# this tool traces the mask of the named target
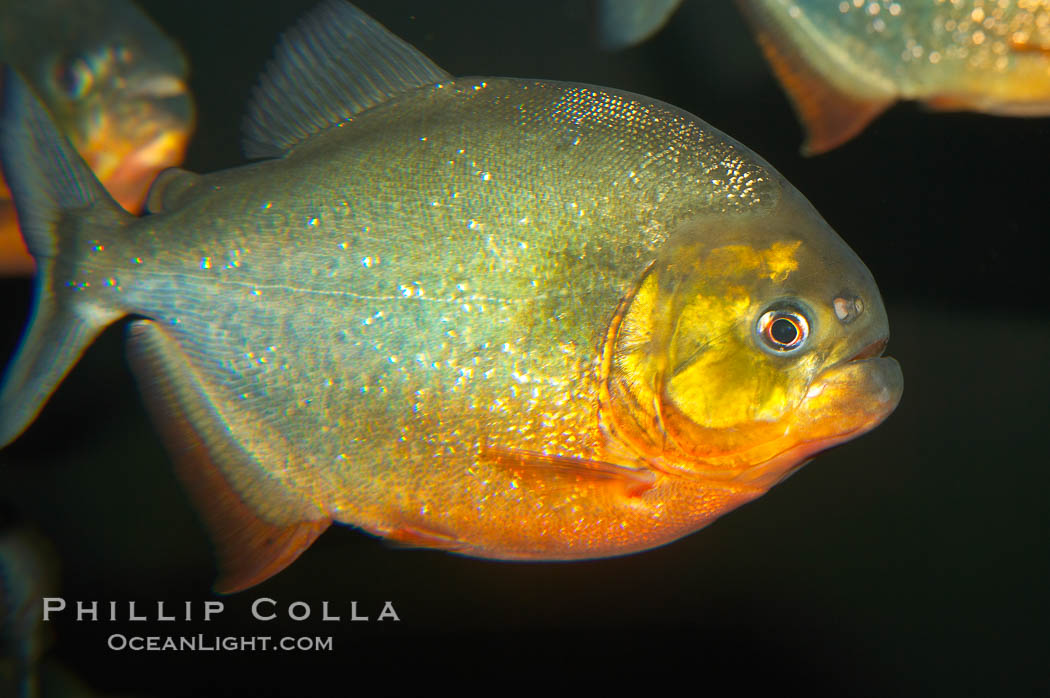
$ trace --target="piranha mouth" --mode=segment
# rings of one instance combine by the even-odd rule
[[[888,344],[889,338],[887,336],[868,345],[854,356],[846,361],[846,363],[854,362],[882,356]]]
[[[891,357],[883,357],[890,337],[885,335],[864,346],[848,359],[843,359],[828,366],[822,371],[806,393],[806,400],[818,397],[828,388],[844,379],[849,383],[855,383],[854,388],[858,388],[857,379],[864,376],[870,377],[876,375],[886,379],[883,365],[898,363]],[[887,381],[879,380],[883,388],[888,388],[893,392],[897,392],[899,388],[895,386],[899,378],[890,376]],[[868,385],[865,389],[860,389],[861,393],[871,389],[873,385]],[[853,375],[852,379],[846,378]]]
[[[774,456],[747,469],[737,479],[768,487],[786,477],[817,454],[869,431],[882,422],[898,405],[903,389],[903,380],[898,362],[891,357],[882,356],[888,344],[888,336],[884,336],[864,346],[850,358],[830,366],[822,372],[810,387],[793,418],[789,433],[778,445],[786,447]],[[765,448],[777,448],[775,440]]]

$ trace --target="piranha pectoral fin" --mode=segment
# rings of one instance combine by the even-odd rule
[[[176,471],[210,532],[221,573],[213,588],[220,593],[232,593],[259,584],[294,562],[331,523],[331,518],[286,491],[230,438],[229,434],[176,343],[167,337],[157,323],[143,320],[131,324],[129,331],[129,357],[149,411],[175,462]],[[260,512],[262,502],[266,502],[266,514]]]
[[[816,70],[803,54],[799,46],[793,41],[760,1],[738,0],[738,4],[753,26],[756,38],[774,73],[788,94],[793,106],[807,133],[807,137],[801,148],[803,155],[817,155],[829,151],[850,140],[897,100],[893,94],[849,92],[832,83]]]
[[[513,449],[489,447],[482,450],[483,460],[491,465],[513,471],[521,477],[523,486],[550,488],[561,488],[581,483],[622,488],[623,493],[629,496],[638,496],[653,487],[656,478],[652,471],[632,468],[606,462]]]

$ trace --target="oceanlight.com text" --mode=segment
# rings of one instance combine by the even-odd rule
[[[333,636],[228,636],[199,634],[195,635],[144,636],[114,633],[107,638],[107,645],[110,650],[128,652],[126,651],[229,652],[281,651],[290,652],[332,651],[334,647]]]

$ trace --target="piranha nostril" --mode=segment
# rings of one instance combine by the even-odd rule
[[[858,297],[849,295],[844,295],[835,298],[832,304],[836,317],[844,324],[849,324],[856,320],[858,316],[862,314],[864,309],[864,305],[862,299]]]

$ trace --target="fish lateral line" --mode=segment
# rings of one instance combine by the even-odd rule
[[[538,293],[532,296],[517,298],[479,295],[439,298],[417,295],[375,295],[363,294],[351,291],[328,290],[295,286],[287,284],[262,284],[226,279],[218,279],[213,282],[217,287],[225,287],[267,291],[285,291],[289,293],[370,301],[409,301],[443,303],[451,305],[467,302],[489,302],[509,305],[518,304],[526,304],[567,295],[564,290],[552,292]],[[198,276],[194,272],[175,272],[158,270],[151,272],[151,277],[187,280]]]

